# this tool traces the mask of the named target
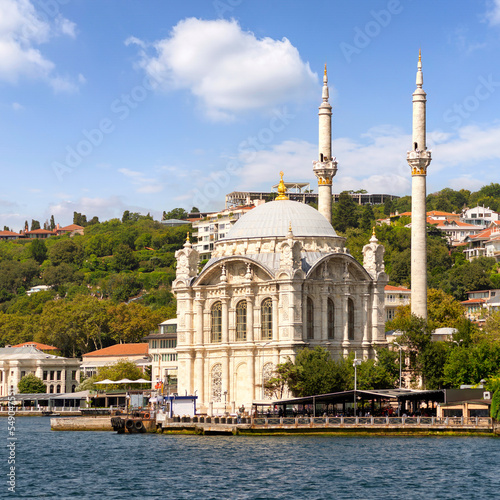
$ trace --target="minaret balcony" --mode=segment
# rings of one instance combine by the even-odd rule
[[[431,161],[431,150],[414,150],[407,152],[407,161],[410,166],[412,170],[412,175],[426,175],[427,168]]]
[[[335,176],[337,171],[337,162],[335,157],[331,160],[327,161],[320,162],[322,161],[313,161],[313,171],[317,177],[331,178]]]

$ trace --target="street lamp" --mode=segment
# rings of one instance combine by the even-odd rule
[[[356,418],[356,411],[357,401],[356,397],[357,385],[357,366],[361,365],[362,361],[361,359],[357,359],[356,354],[355,352],[355,358],[353,361],[353,366],[355,370],[354,387],[354,415]]]
[[[402,389],[402,346],[396,342],[394,340],[393,344],[399,347],[399,362],[400,360],[399,366],[399,389]]]

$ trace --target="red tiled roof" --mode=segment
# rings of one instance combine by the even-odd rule
[[[20,235],[21,234],[10,231],[0,231],[0,237],[3,236],[14,236],[19,237]]]
[[[53,350],[57,351],[59,350],[57,347],[48,345],[46,344],[30,341],[19,344],[11,346],[14,347],[20,347],[33,346],[38,349],[43,351],[46,350]]]
[[[127,343],[125,344],[118,344],[95,351],[84,354],[85,357],[90,356],[94,357],[103,356],[123,356],[148,355],[148,343]]]
[[[55,233],[57,232],[48,230],[42,229],[35,229],[37,230],[28,231],[24,234],[57,234]]]
[[[485,302],[485,299],[479,298],[475,298],[477,299],[469,299],[465,301],[461,301],[462,306],[463,305],[474,304],[480,304]]]
[[[398,286],[386,285],[385,288],[386,291],[402,291],[411,292],[411,290],[407,288],[400,286]]]
[[[66,226],[58,229],[58,231],[71,231],[83,229],[85,228],[83,227],[75,224],[71,224],[71,225]]]

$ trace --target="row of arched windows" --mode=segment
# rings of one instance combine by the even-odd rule
[[[272,307],[272,298],[266,298],[261,303],[261,338],[264,340],[272,340],[272,335],[273,314]],[[247,300],[240,300],[236,306],[236,341],[245,341],[247,338]],[[211,308],[211,343],[221,342],[222,338],[222,303],[219,301],[213,304]]]
[[[261,303],[261,338],[264,340],[272,340],[272,335],[273,314],[272,307],[272,298],[266,298]],[[236,341],[244,341],[247,339],[247,300],[240,300],[236,306]],[[211,308],[211,343],[222,342],[222,303],[219,301],[213,304]],[[327,298],[327,333],[328,339],[332,339],[336,338],[335,324],[335,307],[332,298]],[[314,339],[314,304],[312,298],[308,297],[306,303],[306,329],[307,339]],[[348,315],[347,319],[348,325],[348,336],[349,340],[354,340],[354,301],[348,297],[347,302]]]

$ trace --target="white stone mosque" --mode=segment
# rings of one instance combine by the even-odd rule
[[[200,272],[198,268],[199,256],[188,241],[176,254],[177,268],[173,289],[177,299],[178,394],[198,395],[198,412],[218,413],[243,405],[249,409],[253,401],[270,399],[264,383],[271,378],[277,365],[289,357],[293,360],[300,349],[322,346],[336,358],[356,352],[358,358],[375,358],[375,346],[386,345],[384,326],[384,288],[388,281],[383,262],[384,248],[373,235],[363,250],[363,264],[356,261],[345,246],[345,238],[337,235],[331,224],[332,180],[337,170],[337,162],[331,151],[331,109],[325,66],[322,102],[319,108],[319,157],[312,168],[318,179],[319,198],[318,209],[287,199],[282,172],[276,200],[256,207],[243,216],[222,239],[216,243],[212,257]]]

